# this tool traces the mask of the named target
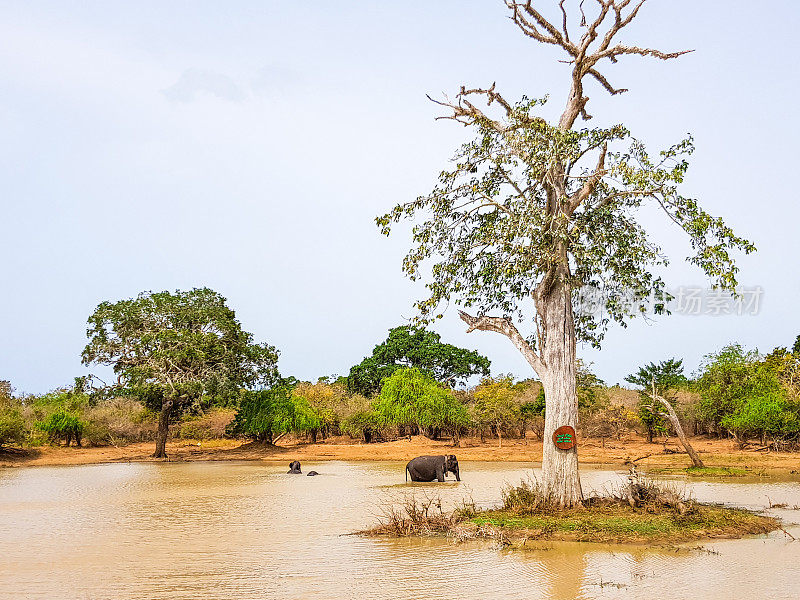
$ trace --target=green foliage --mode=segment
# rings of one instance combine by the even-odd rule
[[[284,382],[279,385],[263,390],[243,390],[240,394],[239,409],[227,429],[229,435],[249,437],[262,442],[272,443],[276,435],[291,432],[304,432],[321,427],[321,421],[306,399],[293,395],[293,385]]]
[[[488,377],[483,379],[473,392],[475,401],[473,407],[473,421],[480,426],[490,424],[494,426],[498,440],[501,440],[501,433],[504,424],[514,424],[521,418],[520,409],[517,399],[520,394],[520,389],[514,385],[513,378],[509,375],[495,378]]]
[[[703,364],[702,372],[696,383],[696,387],[702,398],[695,408],[696,418],[713,426],[728,430],[742,443],[755,436],[763,441],[770,437],[774,443],[797,440],[800,430],[800,405],[797,394],[798,359],[781,347],[762,359],[756,351],[745,351],[739,344],[733,344],[716,353],[707,356]]]
[[[89,318],[87,333],[89,341],[82,354],[83,364],[98,363],[112,365],[121,386],[139,395],[148,406],[158,405],[167,396],[179,411],[203,396],[226,398],[235,397],[240,387],[250,388],[274,383],[278,376],[276,365],[278,353],[271,345],[253,343],[251,334],[245,332],[222,296],[207,288],[188,291],[143,293],[134,299],[101,303]]]
[[[353,366],[347,378],[347,386],[349,391],[371,396],[380,391],[383,380],[400,368],[413,367],[428,373],[436,380],[452,386],[476,374],[488,375],[490,364],[489,360],[475,351],[471,351],[441,342],[439,334],[420,328],[409,326],[400,326],[390,330],[387,340],[375,347],[372,354],[357,365]]]
[[[75,439],[77,445],[81,446],[81,439],[85,425],[84,421],[80,419],[77,415],[69,413],[63,410],[60,410],[51,414],[45,421],[41,421],[36,423],[37,428],[44,432],[54,441],[63,438],[69,446],[71,439]]]
[[[383,427],[383,419],[373,410],[360,410],[351,414],[342,420],[340,426],[342,432],[354,438],[360,438],[367,442],[372,441],[372,436]]]
[[[422,323],[440,317],[444,306],[453,302],[485,314],[495,313],[522,318],[535,287],[559,264],[567,273],[567,284],[574,294],[584,287],[600,288],[604,291],[604,314],[576,306],[577,338],[598,345],[609,319],[621,322],[646,311],[651,298],[655,313],[663,313],[669,296],[654,270],[667,261],[636,218],[640,209],[651,203],[687,233],[695,254],[688,260],[700,267],[720,288],[734,289],[736,271],[730,250],[754,251],[754,246],[701,208],[695,200],[681,196],[677,189],[684,179],[693,145],[690,137],[651,158],[642,143],[632,137],[623,125],[574,131],[546,123],[537,113],[545,101],[524,98],[516,104],[499,103],[506,111],[499,120],[463,106],[458,120],[473,130],[475,136],[457,152],[451,167],[440,174],[438,185],[428,194],[401,205],[375,220],[383,233],[389,235],[393,224],[403,219],[425,218],[412,229],[413,244],[403,263],[404,272],[414,281],[423,275],[423,263],[432,262],[428,297],[417,303]],[[604,170],[593,173],[593,156],[604,155]],[[587,178],[592,177],[594,185],[585,188]],[[633,293],[632,305],[624,301]]]
[[[669,431],[666,419],[662,415],[658,404],[651,396],[655,384],[655,393],[673,404],[675,400],[674,391],[688,383],[683,371],[682,360],[672,358],[661,362],[657,364],[652,362],[639,368],[637,372],[626,377],[626,381],[640,387],[640,398],[637,408],[637,415],[647,430],[648,441],[652,441],[654,434],[665,434]]]
[[[318,423],[318,427],[309,427],[309,430],[319,430],[328,431],[338,428],[342,417],[342,410],[346,405],[346,391],[340,383],[331,383],[321,380],[314,384],[303,382],[294,386],[293,395],[297,402],[302,403],[313,416],[313,420]]]
[[[800,355],[800,335],[798,335],[795,340],[792,350],[792,352],[796,355]]]
[[[800,404],[787,400],[781,391],[773,391],[760,395],[747,398],[731,413],[722,418],[722,425],[735,433],[736,437],[745,440],[757,436],[763,440],[767,437],[784,440],[796,439],[800,430]]]
[[[469,424],[469,417],[466,407],[456,399],[452,391],[445,388],[430,375],[416,368],[400,368],[384,380],[381,392],[374,405],[375,411],[384,425],[417,426],[424,430],[430,431],[439,429],[450,432],[456,435],[460,428],[465,427]]]
[[[20,408],[20,403],[14,398],[11,386],[8,381],[0,381],[0,448],[12,444],[19,444],[23,443],[27,436],[27,427]]]

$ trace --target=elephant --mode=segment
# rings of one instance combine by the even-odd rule
[[[319,475],[319,473],[315,471],[312,470],[307,473],[307,476],[315,476]]]
[[[289,465],[290,469],[287,474],[302,474],[300,462],[295,460],[296,461],[292,461]]]
[[[460,481],[459,466],[455,455],[439,455],[437,456],[420,456],[413,459],[406,464],[406,481],[408,481],[409,474],[413,482],[430,482],[436,480],[444,483],[446,474],[450,472],[454,474],[457,481]]]

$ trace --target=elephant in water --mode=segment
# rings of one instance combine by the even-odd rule
[[[302,474],[301,470],[301,466],[299,461],[292,461],[289,465],[290,469],[287,474]]]
[[[307,476],[314,476],[319,475],[319,473],[315,471],[312,470],[307,473]]]
[[[422,456],[412,459],[406,466],[406,481],[408,481],[409,474],[412,481],[419,482],[430,482],[436,480],[444,483],[446,474],[450,472],[454,474],[457,481],[460,481],[459,466],[455,455],[439,455],[437,456]]]

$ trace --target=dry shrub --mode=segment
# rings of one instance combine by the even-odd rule
[[[548,512],[559,509],[557,505],[543,490],[541,485],[536,478],[531,476],[527,481],[523,481],[517,486],[513,486],[509,485],[502,490],[503,508],[520,514],[524,514]]]
[[[140,401],[130,398],[118,397],[103,401],[92,407],[87,408],[83,416],[86,423],[83,434],[84,440],[93,445],[103,445],[107,444],[118,445],[128,443],[150,441],[154,439],[157,429],[157,419],[155,414],[144,406]]]
[[[629,471],[628,482],[619,487],[612,495],[611,499],[620,503],[626,503],[633,508],[642,508],[647,512],[653,512],[662,513],[666,510],[674,510],[681,515],[696,512],[697,508],[697,502],[687,495],[685,487],[675,482],[671,482],[649,478],[637,471],[636,466],[632,465]]]
[[[202,440],[219,439],[224,437],[226,429],[236,415],[236,411],[231,409],[213,409],[199,416],[191,416],[184,419],[181,423],[177,431],[177,437],[184,439]]]
[[[396,536],[429,535],[436,533],[449,533],[454,526],[477,513],[474,503],[464,501],[462,506],[452,511],[445,511],[442,506],[441,497],[427,495],[421,499],[412,494],[407,494],[398,502],[389,502],[382,505],[378,516],[378,525],[362,533],[373,535],[392,535]]]

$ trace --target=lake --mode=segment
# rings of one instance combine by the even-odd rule
[[[434,540],[365,538],[348,534],[373,524],[381,502],[397,500],[407,493],[440,495],[445,504],[453,505],[468,497],[484,507],[498,503],[502,486],[532,475],[528,463],[461,463],[462,483],[405,484],[403,462],[307,462],[302,469],[320,471],[318,478],[286,474],[288,464],[260,462],[185,462],[181,463],[122,463],[82,466],[0,469],[0,599],[204,599],[359,599],[630,598],[692,598],[733,600],[739,598],[800,598],[800,544],[781,532],[754,538],[685,545],[683,549],[538,542],[532,550],[502,550],[482,541],[457,544],[443,538]],[[800,479],[794,477],[685,482],[686,488],[698,499],[760,509],[770,504],[800,505]],[[583,468],[584,490],[610,488],[624,481],[624,470]],[[799,512],[790,508],[770,511],[785,520],[787,531],[800,540]]]

